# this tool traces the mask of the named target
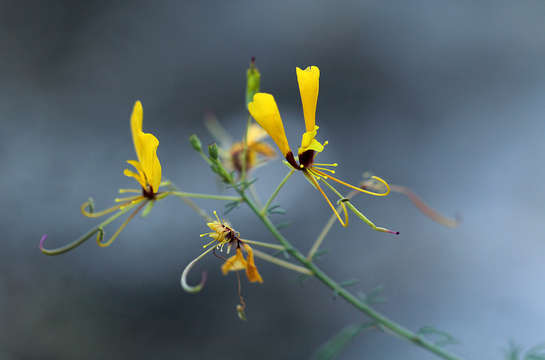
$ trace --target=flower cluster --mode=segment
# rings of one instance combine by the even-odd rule
[[[82,204],[81,211],[86,217],[97,218],[112,213],[108,218],[74,241],[56,249],[48,249],[43,246],[47,236],[43,236],[40,242],[40,250],[47,255],[57,255],[72,250],[96,234],[97,244],[102,247],[110,246],[130,221],[140,212],[146,217],[156,202],[170,195],[179,197],[206,219],[210,231],[200,235],[212,239],[203,245],[204,251],[184,268],[180,281],[183,289],[191,293],[200,292],[207,278],[204,272],[199,284],[195,286],[188,285],[187,279],[189,272],[196,263],[210,253],[223,260],[220,269],[224,275],[234,272],[237,277],[240,301],[236,308],[240,317],[245,318],[244,310],[246,305],[241,293],[240,271],[244,271],[250,283],[264,283],[255,261],[256,257],[285,268],[307,275],[314,275],[311,266],[313,257],[336,218],[344,228],[348,225],[348,209],[375,230],[395,234],[400,234],[388,229],[376,226],[350,202],[357,192],[384,197],[392,191],[403,193],[425,214],[437,222],[447,226],[456,226],[457,222],[442,216],[428,206],[406,187],[390,185],[380,177],[372,176],[358,186],[351,185],[333,176],[337,163],[328,164],[315,162],[316,155],[323,151],[328,142],[316,140],[319,127],[315,124],[320,72],[318,66],[310,66],[304,70],[296,68],[306,130],[302,135],[301,143],[296,157],[289,146],[280,114],[273,95],[259,92],[260,74],[252,60],[247,76],[246,104],[250,115],[243,140],[232,141],[215,118],[208,119],[207,126],[222,145],[218,148],[215,143],[209,147],[209,156],[203,154],[201,141],[194,134],[190,139],[191,144],[209,164],[214,172],[241,196],[212,195],[181,192],[169,182],[162,182],[162,167],[157,155],[159,141],[153,134],[143,132],[143,108],[140,101],[135,102],[130,119],[130,127],[137,160],[127,160],[133,169],[125,169],[123,174],[138,181],[139,189],[120,189],[119,193],[131,195],[115,199],[118,204],[103,211],[95,212],[92,198]],[[283,244],[275,244],[242,238],[227,221],[222,220],[214,210],[215,219],[211,218],[189,198],[203,198],[230,201],[231,209],[245,201],[274,234],[268,216],[274,212],[271,203],[293,172],[301,172],[314,188],[324,197],[333,214],[307,256],[308,262],[300,261],[305,266],[301,266],[260,251],[250,246],[259,246],[293,255],[294,250],[280,241],[277,229],[275,237]],[[246,194],[246,189],[252,186],[247,180],[248,173],[276,156],[276,152],[265,140],[268,134],[275,143],[291,170],[259,211]],[[131,210],[132,211],[108,240],[104,241],[105,227]],[[353,191],[344,197],[328,180],[349,187]],[[320,184],[326,185],[338,198],[336,205],[331,201]],[[167,191],[159,191],[163,186],[169,186]],[[257,194],[252,194],[253,199],[257,199]]]

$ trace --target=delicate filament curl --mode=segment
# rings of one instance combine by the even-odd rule
[[[376,180],[383,184],[386,188],[386,191],[383,193],[379,193],[370,191],[354,186],[334,177],[323,172],[313,167],[311,170],[317,174],[324,177],[328,178],[343,185],[356,190],[360,192],[375,196],[387,196],[390,192],[391,191],[390,187],[386,181],[381,178],[376,176],[372,176],[372,179]]]
[[[187,276],[192,267],[202,258],[211,251],[215,249],[215,247],[211,247],[205,251],[200,255],[189,263],[184,269],[181,276],[180,283],[182,288],[187,292],[192,293],[196,293],[201,291],[206,281],[207,276],[205,271],[201,275],[201,280],[199,284],[195,286],[190,286],[187,282]]]

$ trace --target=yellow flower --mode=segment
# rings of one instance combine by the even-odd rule
[[[136,101],[133,110],[131,118],[131,128],[133,141],[138,161],[132,160],[126,161],[136,169],[136,173],[125,168],[124,175],[135,178],[142,187],[144,197],[153,198],[157,192],[161,181],[162,169],[156,153],[159,142],[155,136],[151,134],[142,132],[143,118],[143,109],[140,101]]]
[[[212,231],[199,235],[203,237],[207,236],[213,239],[202,247],[207,249],[187,265],[182,274],[181,279],[181,284],[183,289],[192,293],[200,291],[204,285],[206,278],[204,275],[199,285],[193,286],[188,285],[186,279],[188,273],[194,264],[211,251],[217,256],[225,260],[221,268],[222,273],[225,275],[231,271],[246,270],[246,274],[249,281],[262,283],[263,281],[256,267],[252,248],[241,239],[239,233],[233,229],[229,223],[221,220],[218,216],[216,210],[214,213],[216,220],[207,223],[207,225]],[[235,255],[225,259],[220,255],[216,254],[216,250],[222,253],[226,244],[228,255],[233,247],[235,250]],[[247,253],[247,258],[243,257],[242,249]]]
[[[262,141],[268,134],[257,124],[251,124],[248,129],[247,135],[246,164],[246,172],[253,168],[258,164],[258,155],[262,155],[266,160],[275,157],[276,153],[274,149],[266,142]],[[229,148],[229,158],[232,168],[238,172],[242,172],[243,165],[244,143],[242,142],[236,142]]]
[[[114,199],[119,204],[104,210],[95,212],[93,202],[91,198],[80,206],[80,210],[85,217],[96,218],[119,211],[83,237],[69,244],[57,249],[47,249],[43,247],[44,237],[40,243],[40,248],[43,253],[50,255],[57,255],[75,248],[96,233],[96,239],[99,246],[104,247],[110,246],[131,220],[143,209],[142,216],[146,216],[156,201],[170,195],[166,192],[161,193],[157,192],[161,183],[161,167],[156,153],[159,142],[155,136],[142,131],[143,112],[141,101],[136,101],[133,110],[130,121],[133,142],[138,161],[132,160],[126,161],[136,169],[136,173],[128,169],[124,169],[124,175],[135,178],[143,189],[120,189],[118,193],[132,193],[132,196]],[[108,224],[134,208],[135,208],[108,240],[104,241],[104,233],[103,224]]]
[[[205,119],[205,124],[211,134],[220,143],[219,154],[225,167],[230,171],[235,171],[241,174],[244,165],[246,172],[263,164],[276,156],[276,150],[264,140],[268,135],[259,124],[252,123],[248,126],[246,138],[246,153],[244,162],[244,141],[238,141],[234,142],[232,138],[219,122],[213,114],[208,114]]]
[[[302,171],[311,184],[322,194],[342,225],[347,226],[348,220],[345,206],[341,201],[341,205],[345,213],[345,221],[341,219],[336,209],[320,186],[318,180],[324,181],[329,179],[348,187],[361,192],[377,196],[386,196],[390,191],[388,184],[382,179],[375,176],[374,179],[382,183],[387,190],[382,193],[373,192],[349,184],[330,175],[336,172],[328,167],[336,167],[337,163],[329,164],[319,164],[314,162],[316,153],[322,152],[327,142],[321,143],[316,140],[318,127],[315,120],[319,86],[320,69],[316,66],[310,66],[304,70],[296,68],[297,77],[303,110],[306,130],[302,136],[301,145],[298,150],[298,162],[290,149],[278,108],[273,96],[266,93],[256,93],[252,101],[248,106],[249,112],[256,121],[271,137],[275,142],[288,163],[296,170]]]

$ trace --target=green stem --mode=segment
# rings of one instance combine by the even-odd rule
[[[431,352],[444,359],[451,360],[459,360],[460,358],[433,344],[374,310],[340,285],[326,274],[311,261],[310,261],[287,240],[278,230],[268,217],[259,210],[256,206],[247,196],[244,191],[236,188],[237,191],[250,208],[260,219],[272,234],[285,248],[288,253],[313,273],[315,277],[357,309],[396,335],[409,341]]]
[[[272,202],[276,197],[281,189],[285,184],[290,177],[291,177],[295,170],[291,169],[281,182],[279,184],[267,201],[265,205],[259,213],[263,216],[266,215],[268,209]]]
[[[177,191],[171,191],[170,194],[184,198],[189,198],[210,199],[216,200],[233,201],[239,201],[243,200],[240,197],[232,196],[217,195],[209,194],[196,193],[192,193]]]

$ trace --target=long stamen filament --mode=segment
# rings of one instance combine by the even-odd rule
[[[330,173],[335,174],[335,170],[325,168],[321,167],[314,166],[311,168],[315,169],[319,169],[318,170],[330,172]]]
[[[189,263],[184,269],[181,276],[180,283],[182,288],[187,292],[191,293],[195,293],[200,292],[204,285],[206,281],[206,272],[202,272],[201,276],[201,280],[199,284],[195,286],[190,286],[187,282],[187,276],[189,272],[196,262],[197,262],[207,254],[215,249],[215,247],[211,247],[205,251],[200,255]]]
[[[129,202],[143,197],[140,195],[137,196],[133,196],[121,198],[115,198],[114,201],[117,202]]]
[[[92,203],[90,201],[86,201],[81,205],[80,209],[82,214],[87,217],[93,218],[97,218],[113,212],[117,210],[122,208],[123,205],[127,205],[130,204],[130,201],[125,203],[116,205],[112,207],[99,212],[91,212],[87,211],[87,207]]]
[[[311,261],[318,250],[335,222],[336,218],[335,214],[332,214],[316,239],[309,252],[307,256],[307,260]],[[346,197],[346,199],[350,199],[355,196],[359,192],[352,190]],[[337,211],[341,211],[341,206],[337,206]]]
[[[351,211],[374,230],[381,232],[390,233],[390,234],[399,235],[399,231],[394,231],[386,228],[380,227],[378,227],[371,221],[362,213],[350,202],[346,202],[346,204]]]
[[[382,183],[386,188],[386,192],[382,193],[379,193],[373,192],[356,187],[332,176],[318,170],[314,169],[313,170],[314,172],[324,177],[326,177],[345,186],[370,195],[379,196],[387,196],[390,192],[391,191],[390,187],[386,181],[381,178],[376,176],[372,176],[372,179],[374,179]]]
[[[117,191],[121,194],[126,193],[139,193],[143,192],[141,190],[133,189],[120,189]]]
[[[345,221],[344,223],[336,209],[331,202],[316,180],[313,174],[309,173],[308,177],[314,185],[326,200],[332,210],[343,227],[347,227],[348,225],[348,216],[346,212],[345,214],[346,223]]]
[[[214,239],[205,245],[203,245],[203,248],[205,248],[212,244],[213,243],[217,241],[218,240]]]
[[[324,163],[314,163],[314,165],[322,166],[337,167],[338,165],[338,163],[328,163],[330,164]]]
[[[109,224],[133,208],[137,204],[131,204],[110,217],[90,230],[79,238],[70,243],[58,248],[52,249],[48,249],[44,248],[44,243],[47,238],[47,235],[42,236],[39,245],[40,251],[46,255],[53,256],[62,254],[71,250],[77,247],[90,238],[96,233]]]
[[[104,242],[101,241],[101,238],[97,237],[97,244],[101,247],[107,247],[111,245],[115,239],[116,239],[126,226],[142,208],[146,205],[147,201],[145,201],[139,206],[138,206],[136,210],[132,213],[130,215],[121,225],[108,241]]]

